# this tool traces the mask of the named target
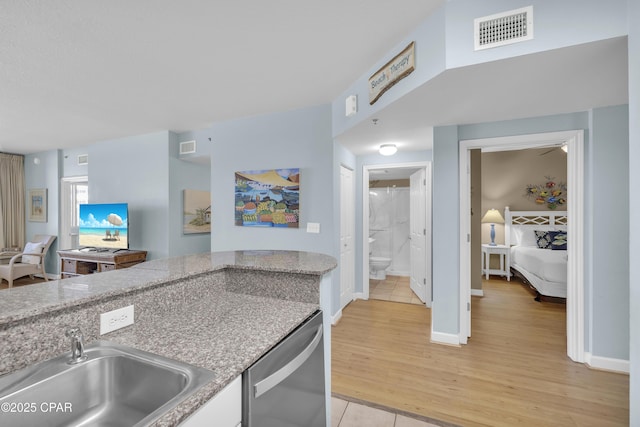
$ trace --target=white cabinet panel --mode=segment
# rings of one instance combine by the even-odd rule
[[[183,427],[236,427],[241,424],[242,414],[242,377],[239,376],[229,384],[209,401],[195,412],[179,426]]]

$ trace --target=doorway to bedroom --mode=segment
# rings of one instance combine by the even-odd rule
[[[477,264],[472,264],[472,237],[471,218],[473,209],[472,198],[474,190],[471,184],[471,162],[473,150],[478,149],[489,152],[496,152],[529,149],[538,149],[540,154],[557,147],[567,147],[567,176],[566,189],[567,197],[563,201],[568,212],[567,234],[572,237],[567,249],[568,266],[567,271],[566,327],[567,335],[567,354],[573,361],[584,362],[584,311],[583,307],[584,291],[582,286],[583,246],[582,226],[583,222],[583,131],[569,131],[552,133],[488,139],[460,141],[460,148],[460,297],[460,323],[461,327],[460,342],[464,345],[472,333],[471,315],[472,271],[476,272]],[[483,210],[480,215],[485,216]]]

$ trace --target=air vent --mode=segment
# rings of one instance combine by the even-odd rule
[[[191,140],[193,141],[189,141],[181,142],[179,148],[179,154],[182,155],[187,154],[191,154],[196,152],[196,140]]]
[[[523,8],[501,13],[480,18],[474,19],[474,36],[475,50],[479,50],[496,47],[528,40],[533,39],[533,5]]]
[[[77,164],[80,165],[88,165],[88,154],[84,154],[82,155],[78,155],[77,160]]]

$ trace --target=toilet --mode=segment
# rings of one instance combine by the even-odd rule
[[[386,270],[390,265],[392,260],[390,258],[380,257],[371,257],[371,255],[369,259],[370,271],[370,279],[382,280],[386,279]]]

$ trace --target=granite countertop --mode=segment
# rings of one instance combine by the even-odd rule
[[[106,335],[100,339],[126,345],[210,370],[215,373],[215,378],[158,420],[153,426],[160,427],[176,426],[214,396],[321,307],[316,304],[296,302],[225,292],[221,292],[214,301],[203,300],[168,315],[162,314]]]
[[[254,295],[219,282],[228,276],[219,270],[270,272],[277,275],[290,273],[294,275],[287,285],[289,289],[294,289],[298,283],[316,283],[304,278],[315,276],[319,285],[321,276],[335,268],[337,264],[333,257],[315,253],[291,251],[237,251],[198,254],[145,262],[130,268],[25,286],[0,291],[0,329],[19,331],[24,321],[50,316],[64,316],[67,308],[84,306],[115,298],[138,301],[142,308],[141,314],[132,325],[96,338],[105,341],[111,341],[211,370],[215,373],[215,378],[153,424],[160,427],[177,425],[214,396],[264,354],[320,308],[319,300],[293,300],[282,295],[262,294]],[[143,309],[148,299],[140,291],[160,291],[160,305],[155,309]],[[188,283],[198,283],[195,288]]]
[[[332,256],[309,252],[260,250],[262,251],[235,251],[204,253],[149,261],[135,265],[131,268],[40,283],[27,286],[16,287],[0,291],[0,326],[15,321],[60,310],[83,303],[90,302],[117,295],[192,276],[196,274],[215,271],[227,268],[318,275],[322,275],[334,269],[338,265]]]

